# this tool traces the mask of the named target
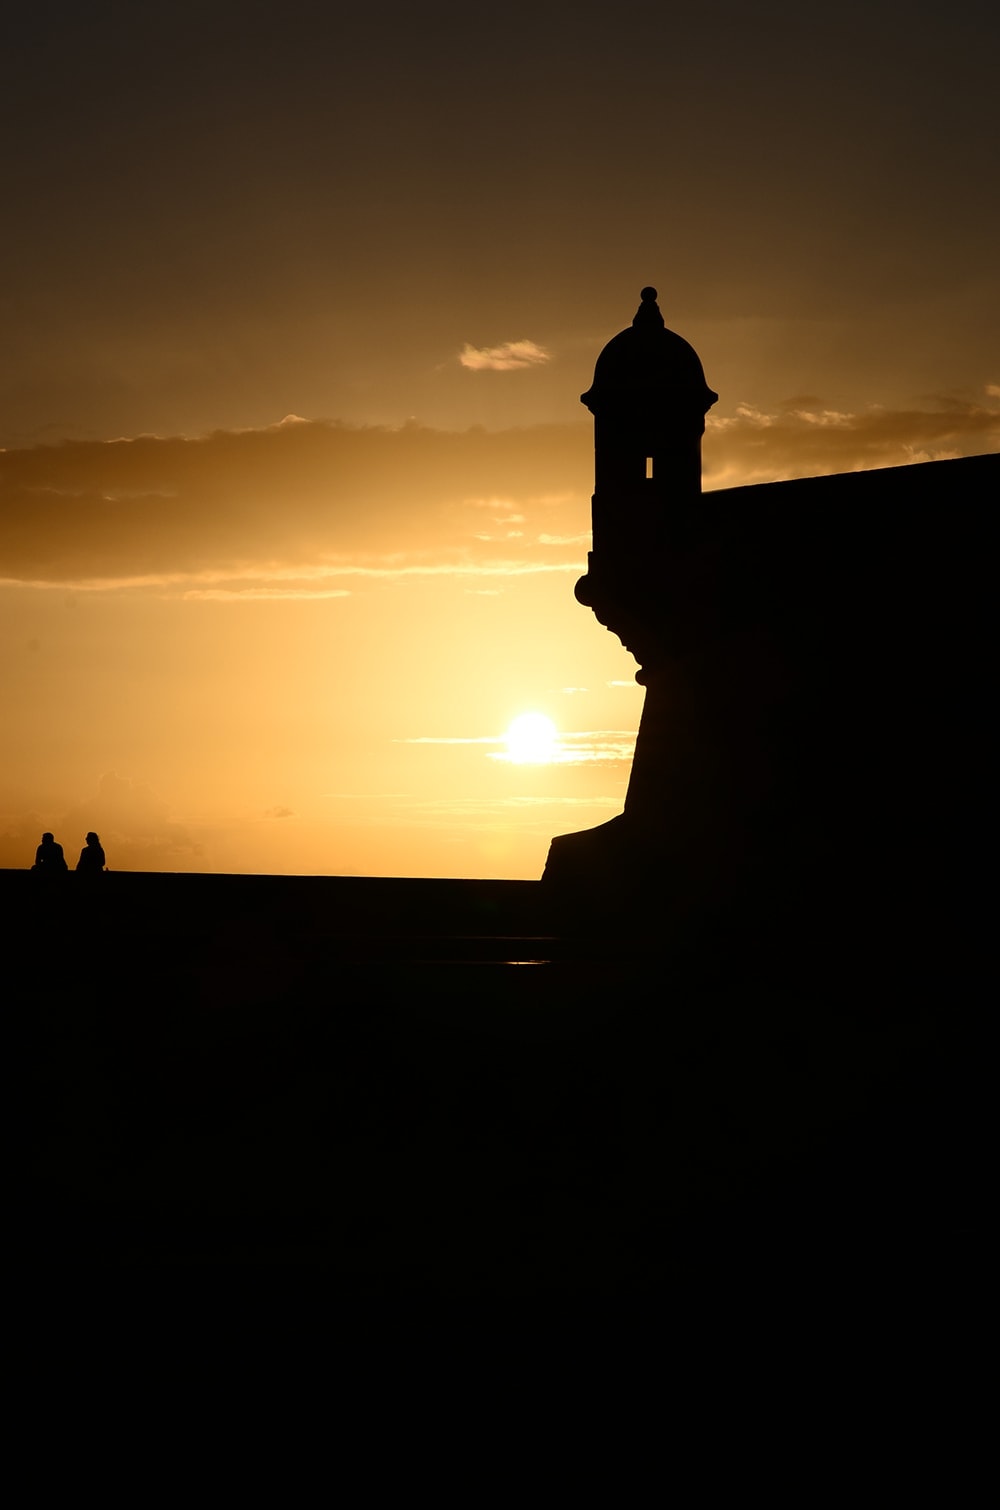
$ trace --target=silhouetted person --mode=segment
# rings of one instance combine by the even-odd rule
[[[86,836],[86,844],[82,850],[76,868],[77,872],[92,873],[100,873],[105,869],[106,861],[105,853],[95,832],[89,832]]]
[[[52,832],[47,832],[42,835],[42,840],[37,849],[33,869],[47,873],[65,872],[68,868],[65,860],[62,846],[55,841]]]

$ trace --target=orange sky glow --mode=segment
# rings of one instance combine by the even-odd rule
[[[997,22],[992,6],[962,5],[925,23],[908,6],[845,4],[833,32],[789,4],[717,7],[701,21],[646,3],[514,6],[489,19],[449,3],[346,19],[328,6],[208,3],[152,17],[112,2],[72,10],[54,30],[43,6],[13,22],[4,117],[8,147],[0,286],[0,684],[3,690],[0,867],[29,866],[42,829],[52,829],[73,862],[88,828],[100,832],[112,869],[535,878],[553,835],[594,825],[621,810],[642,697],[631,656],[572,597],[588,552],[593,430],[579,402],[602,344],[631,320],[641,286],[655,283],[666,323],[694,344],[720,400],[709,416],[704,449],[706,489],[1000,450],[1000,354],[990,108]],[[516,760],[504,735],[529,711],[554,721],[554,759]]]

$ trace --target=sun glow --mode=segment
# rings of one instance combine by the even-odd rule
[[[544,764],[555,760],[558,748],[558,731],[552,720],[545,715],[533,711],[516,717],[511,723],[505,735],[508,758],[515,764]]]

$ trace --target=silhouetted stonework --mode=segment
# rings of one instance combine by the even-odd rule
[[[940,920],[969,880],[969,838],[978,828],[986,780],[976,761],[985,726],[987,499],[998,496],[1000,457],[991,456],[701,493],[699,451],[705,411],[714,400],[692,348],[662,329],[659,349],[634,336],[636,326],[613,339],[598,361],[594,387],[583,398],[595,414],[596,474],[593,551],[576,593],[636,656],[647,691],[624,813],[594,830],[553,839],[544,878],[581,919],[617,915],[703,948],[706,931],[739,947],[829,949],[838,928],[849,932],[855,963],[862,936],[882,941],[906,931],[934,898]],[[637,319],[652,325],[653,291],[646,290]]]

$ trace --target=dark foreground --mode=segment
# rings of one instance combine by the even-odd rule
[[[13,1256],[36,1266],[310,1265],[332,1270],[349,1294],[662,1293],[677,1279],[709,1268],[867,1268],[932,1273],[978,1266],[985,1203],[984,1096],[976,1078],[978,1014],[986,996],[968,962],[957,962],[950,981],[918,958],[851,966],[846,923],[839,970],[819,958],[771,973],[755,959],[714,961],[709,942],[685,959],[661,946],[648,924],[639,938],[558,924],[540,884],[127,875],[41,881],[29,872],[0,872],[0,903],[8,927],[9,1018],[27,1028],[20,1083],[26,1193]]]

